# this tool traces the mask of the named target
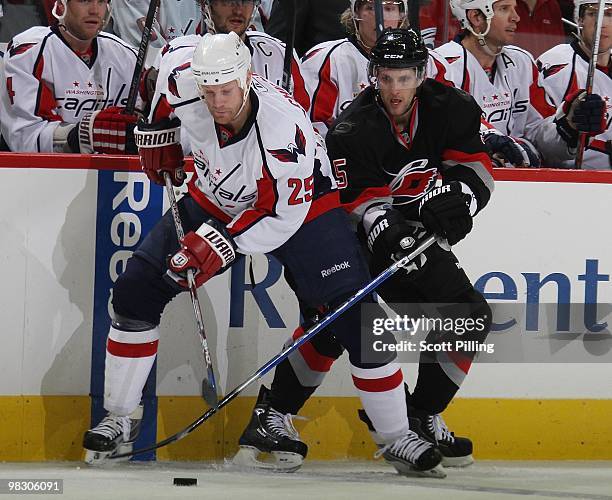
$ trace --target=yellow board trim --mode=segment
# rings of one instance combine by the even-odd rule
[[[612,412],[612,400],[572,400],[456,399],[443,415],[453,431],[474,440],[475,458],[505,460],[612,460],[612,427],[609,423]],[[0,461],[15,461],[82,460],[81,436],[89,426],[90,396],[0,396]],[[309,458],[321,460],[371,459],[375,449],[365,427],[357,418],[359,399],[351,397],[313,397],[301,412],[308,420],[295,420],[302,438],[309,446]],[[184,439],[158,451],[158,460],[218,460],[231,457],[237,449],[238,439],[250,417],[255,398],[238,398]],[[158,400],[158,440],[182,429],[207,409],[200,397],[174,397],[160,396]]]

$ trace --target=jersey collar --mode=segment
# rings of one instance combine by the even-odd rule
[[[89,68],[92,68],[97,58],[98,53],[98,49],[97,36],[92,40],[91,51],[91,56],[89,62],[84,61],[70,46],[66,40],[63,36],[57,24],[50,28],[52,32],[58,36],[58,37],[75,56],[75,57]]]

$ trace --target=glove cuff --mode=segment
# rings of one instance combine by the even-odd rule
[[[156,148],[168,145],[176,144],[180,144],[180,122],[177,118],[172,120],[165,120],[153,125],[149,125],[144,122],[140,121],[134,130],[135,143],[138,148]]]
[[[79,152],[82,154],[94,154],[95,152],[93,141],[93,131],[95,119],[100,110],[85,114],[76,128],[78,135]]]

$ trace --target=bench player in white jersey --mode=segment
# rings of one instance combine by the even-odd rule
[[[606,1],[599,48],[593,83],[593,93],[587,97],[585,89],[589,63],[591,59],[598,5],[595,1],[575,0],[574,20],[578,27],[579,38],[568,44],[562,44],[552,48],[540,56],[537,62],[540,71],[542,83],[558,110],[555,117],[556,131],[566,140],[566,147],[560,147],[546,155],[548,163],[567,168],[574,168],[579,132],[585,132],[588,136],[583,158],[582,169],[610,169],[612,164],[612,133],[609,110],[612,106],[611,54],[612,44],[612,1]]]
[[[56,0],[53,12],[59,23],[53,27],[34,27],[14,37],[7,48],[0,90],[0,113],[2,117],[2,136],[11,151],[29,152],[118,153],[136,152],[131,132],[137,119],[135,115],[128,115],[121,112],[127,101],[130,83],[136,60],[136,52],[116,36],[102,32],[110,13],[110,2],[106,0]]]
[[[157,17],[153,24],[150,42],[150,47],[159,49],[173,39],[182,36],[196,33],[196,29],[200,19],[200,9],[195,1],[183,0],[161,0]],[[126,42],[137,48],[140,43],[150,0],[113,0],[112,27],[114,33]]]
[[[286,278],[301,303],[314,307],[328,305],[333,308],[369,281],[367,267],[345,213],[339,206],[336,185],[326,153],[304,110],[288,93],[250,71],[251,54],[236,33],[205,35],[196,47],[180,47],[162,56],[150,124],[139,123],[136,133],[142,167],[153,181],[162,183],[161,172],[168,172],[178,186],[184,181],[182,150],[178,133],[186,131],[191,137],[196,174],[189,185],[189,194],[178,202],[186,236],[178,242],[169,210],[135,252],[113,288],[114,315],[108,338],[105,379],[105,408],[110,412],[100,424],[85,434],[84,445],[92,459],[129,447],[137,432],[140,398],[156,355],[161,315],[166,304],[185,288],[185,271],[193,268],[198,285],[231,266],[237,254],[271,253],[284,265]],[[436,476],[441,458],[438,450],[409,429],[400,367],[394,362],[395,354],[379,354],[362,364],[361,355],[366,348],[360,340],[360,309],[356,306],[334,321],[334,334],[349,354],[354,383],[377,431],[387,439],[382,456],[407,472]],[[281,457],[277,467],[292,471],[299,467],[308,450],[291,425],[291,417],[272,404],[263,388],[248,427],[241,439],[240,463],[256,463],[258,451],[272,452]],[[325,251],[312,252],[313,244]]]
[[[252,57],[253,72],[280,86],[282,84],[285,47],[281,41],[262,32],[247,30],[252,22],[256,7],[260,4],[260,0],[197,0],[201,8],[201,18],[196,33],[228,33],[232,31],[237,33],[250,50]],[[290,90],[294,97],[305,109],[309,109],[309,98],[305,88],[299,61],[295,52],[291,67],[291,75]],[[200,36],[194,35],[189,37],[181,37],[162,50],[162,53],[175,48],[190,45],[194,47],[200,40]]]
[[[302,71],[311,100],[310,117],[318,132],[324,136],[333,121],[359,93],[369,86],[367,70],[370,51],[376,40],[374,5],[373,0],[351,0],[349,8],[342,14],[341,21],[348,34],[347,38],[320,43],[308,51],[302,59]],[[383,0],[384,28],[397,28],[408,25],[408,0]],[[442,82],[448,82],[445,78],[446,62],[435,51],[431,51],[427,67],[427,76]]]
[[[533,144],[534,132],[545,118],[552,115],[555,111],[538,82],[538,72],[532,57],[527,51],[511,44],[520,19],[516,11],[516,0],[451,0],[451,8],[464,30],[459,41],[451,41],[435,49],[450,63],[447,75],[457,87],[471,94],[483,110],[483,118],[488,124],[483,124],[483,138],[499,165],[538,167],[542,163],[537,146]]]

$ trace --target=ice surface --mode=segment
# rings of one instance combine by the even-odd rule
[[[447,469],[447,479],[408,478],[397,475],[391,467],[380,461],[344,462],[321,462],[307,461],[300,471],[290,474],[238,470],[227,464],[180,462],[138,463],[121,463],[102,468],[95,468],[75,463],[0,463],[0,479],[64,479],[64,494],[53,497],[40,495],[19,495],[18,498],[96,499],[113,500],[136,499],[192,499],[196,498],[266,500],[287,499],[377,499],[385,500],[396,498],[416,500],[426,499],[479,499],[546,498],[612,499],[612,462],[503,462],[481,461],[465,469]],[[182,487],[173,485],[173,477],[193,477],[198,479],[198,486]]]

